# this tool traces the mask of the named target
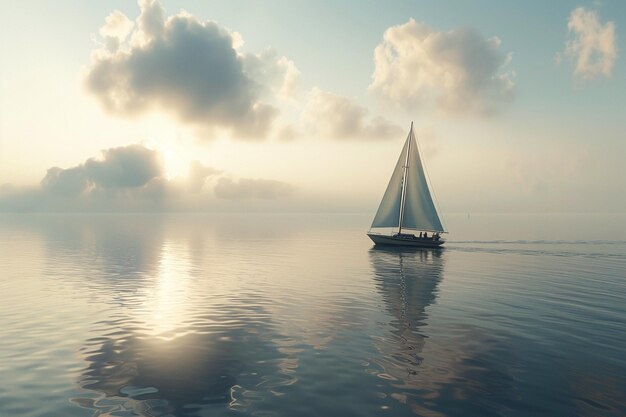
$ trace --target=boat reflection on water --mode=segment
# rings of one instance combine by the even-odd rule
[[[435,303],[438,295],[438,287],[443,277],[444,270],[445,252],[440,249],[420,249],[385,247],[376,246],[369,251],[376,288],[381,296],[389,319],[387,326],[388,332],[382,337],[374,337],[374,344],[379,354],[376,358],[372,359],[376,374],[385,381],[386,390],[385,395],[398,401],[397,406],[392,406],[397,415],[413,414],[424,415],[436,414],[440,407],[432,400],[441,395],[441,387],[454,375],[445,375],[435,370],[432,363],[443,361],[448,363],[455,362],[448,352],[442,352],[435,348],[428,348],[426,329],[429,324],[429,307]],[[427,354],[431,364],[423,364]]]
[[[444,311],[432,311],[439,295],[439,285],[444,276],[446,252],[442,250],[416,249],[382,249],[375,247],[369,253],[377,289],[383,300],[388,317],[387,332],[381,337],[374,338],[374,344],[379,354],[371,362],[376,365],[374,371],[378,377],[385,381],[386,390],[385,395],[397,400],[397,415],[467,415],[467,410],[474,410],[476,415],[492,415],[494,403],[500,401],[513,405],[520,401],[513,387],[514,380],[508,365],[511,360],[508,348],[475,326],[450,322]],[[494,395],[485,396],[486,391]]]
[[[388,376],[395,380],[404,380],[408,374],[416,374],[422,359],[420,354],[427,339],[422,331],[428,317],[427,308],[436,301],[437,287],[442,278],[444,265],[444,258],[441,250],[417,249],[399,249],[374,247],[369,252],[374,274],[375,284],[385,304],[385,308],[392,318],[389,324],[392,330],[390,337],[383,340],[378,347],[385,359],[381,365]]]

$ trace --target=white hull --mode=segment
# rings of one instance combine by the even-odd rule
[[[445,241],[441,239],[435,241],[429,238],[423,238],[415,237],[411,238],[377,234],[375,233],[367,233],[371,240],[377,245],[407,246],[413,247],[432,248],[439,248]]]

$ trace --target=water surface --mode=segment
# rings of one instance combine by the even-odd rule
[[[451,237],[444,251],[374,249],[365,234],[371,215],[1,215],[0,220],[0,416],[173,416],[268,415],[295,416],[622,416],[626,414],[626,215],[518,216],[446,216]]]

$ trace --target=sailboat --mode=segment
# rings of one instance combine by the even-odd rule
[[[413,122],[399,158],[370,229],[367,234],[376,245],[412,246],[417,247],[435,248],[440,246],[446,241],[439,235],[445,231],[433,202],[426,178],[413,130]],[[387,233],[381,232],[380,229],[386,229]]]

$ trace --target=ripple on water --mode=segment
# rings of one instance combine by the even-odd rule
[[[626,380],[625,336],[626,248],[624,241],[452,240],[445,251],[374,250],[362,233],[363,222],[360,216],[127,216],[20,216],[0,219],[0,291],[3,298],[0,307],[0,415],[41,416],[184,416],[245,414],[256,415],[348,416],[383,415],[581,415],[620,416],[625,414]]]

